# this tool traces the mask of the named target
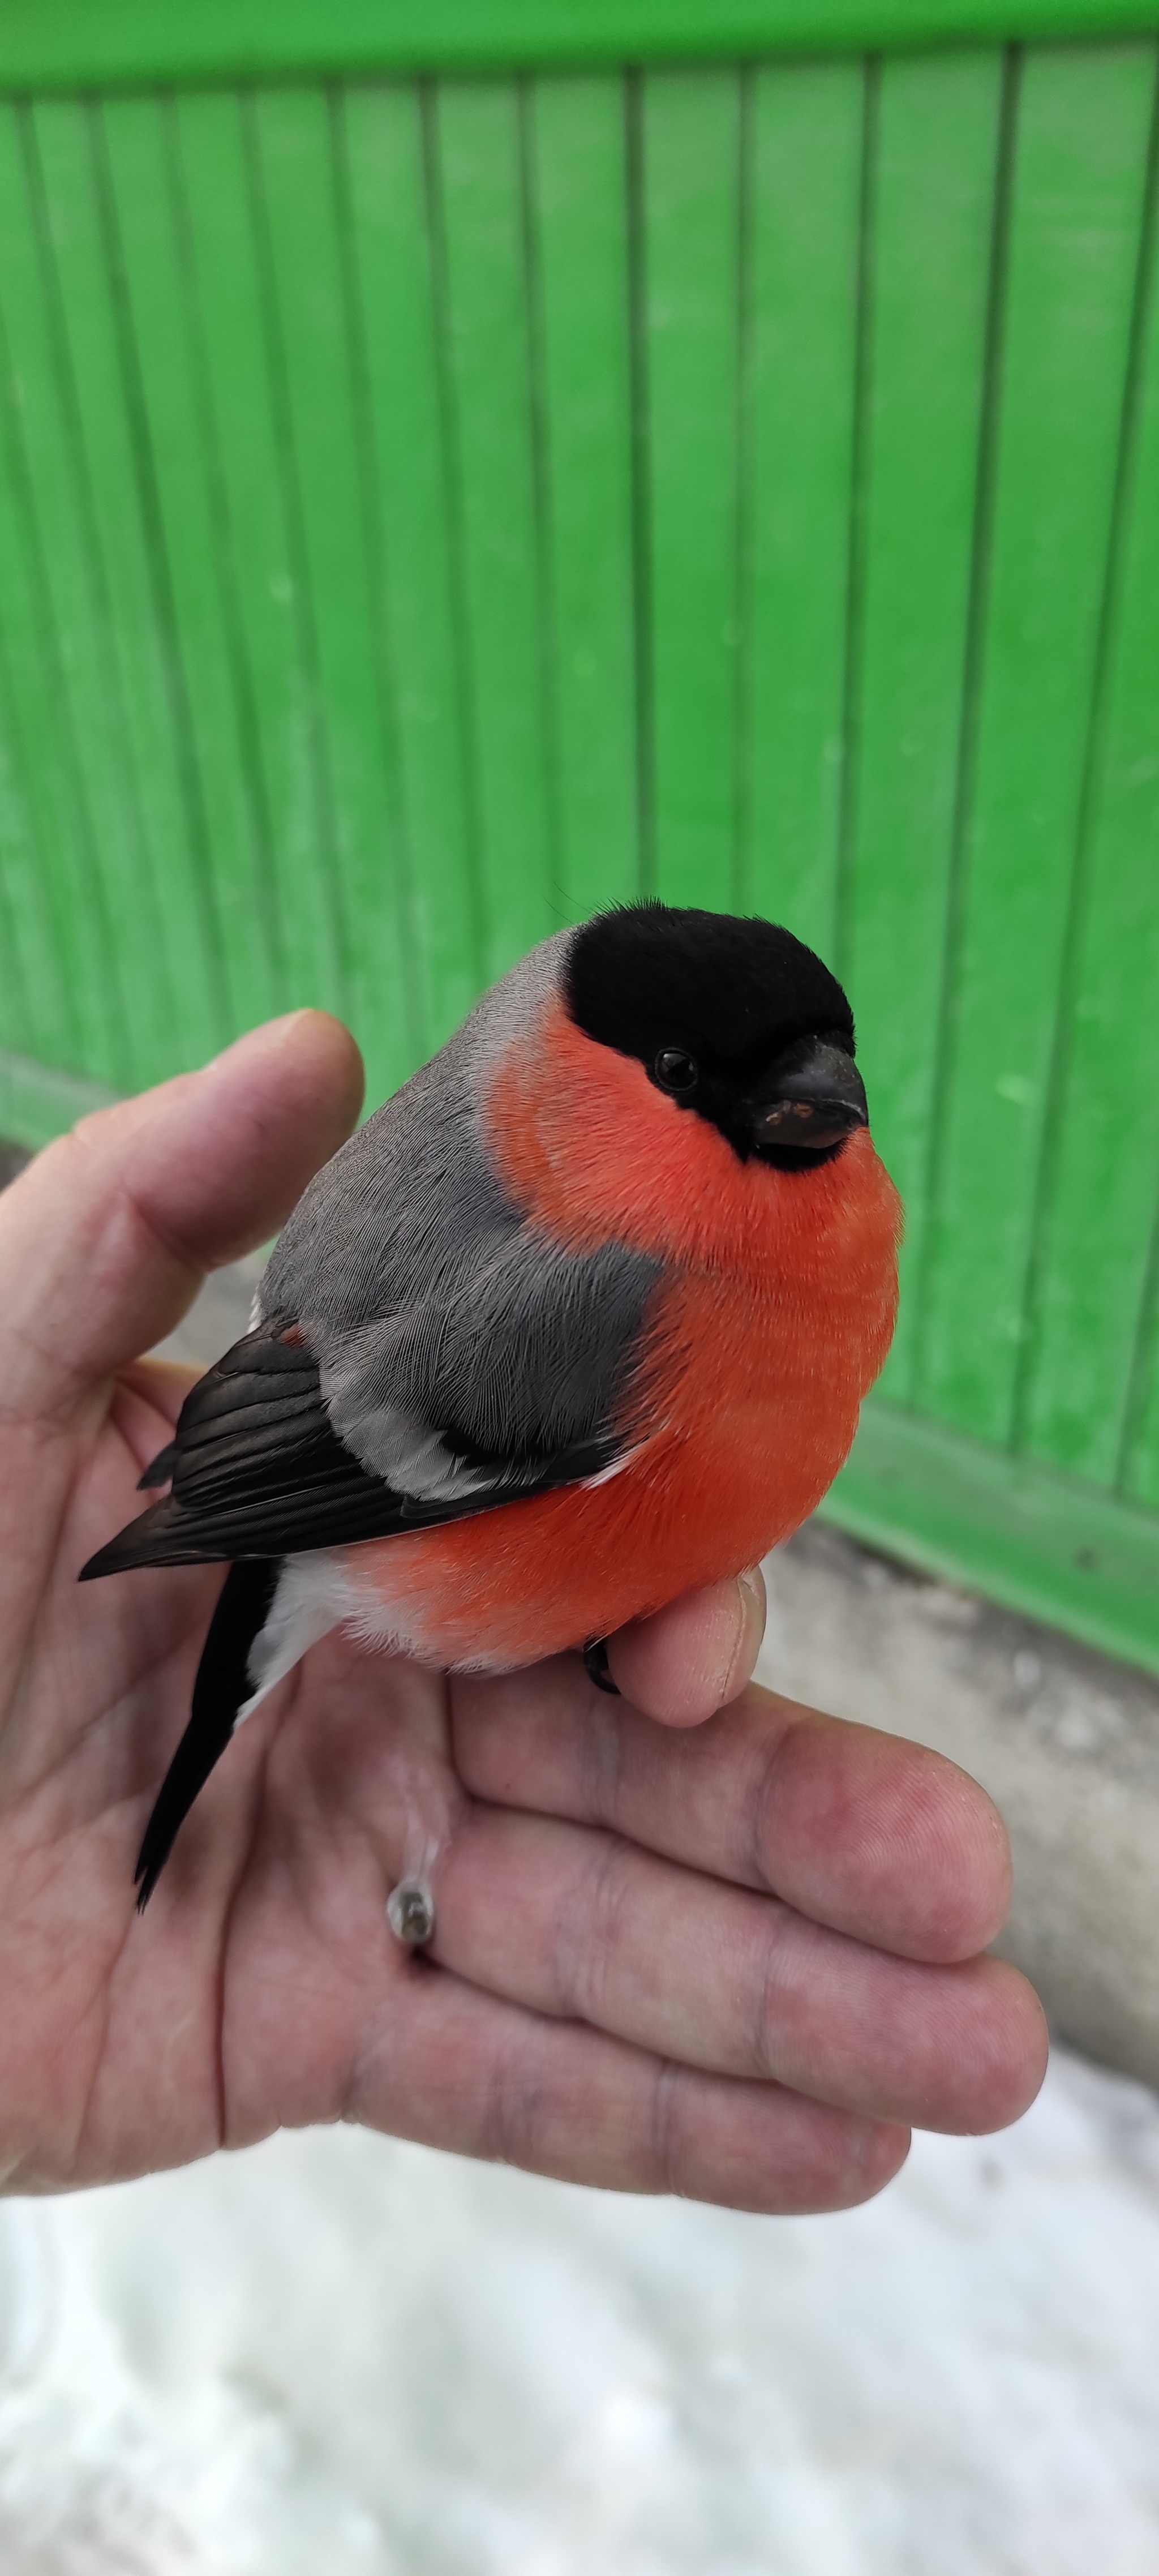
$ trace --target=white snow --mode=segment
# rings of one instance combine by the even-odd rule
[[[0,2565],[4,2576],[539,2576],[1091,2576],[1154,2576],[1159,2564],[1159,2104],[1148,2092],[1058,2053],[1041,2100],[1016,2129],[993,2141],[919,2138],[902,2179],[867,2209],[831,2218],[783,2222],[587,2193],[343,2130],[280,2136],[259,2149],[146,2182],[52,2202],[0,2203]]]

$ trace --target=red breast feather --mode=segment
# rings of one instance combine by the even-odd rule
[[[642,1358],[624,1391],[621,1426],[637,1449],[629,1464],[602,1484],[575,1486],[414,1536],[365,1543],[344,1556],[345,1571],[378,1628],[387,1609],[408,1649],[441,1666],[507,1670],[613,1630],[684,1592],[752,1565],[814,1510],[849,1452],[863,1398],[887,1355],[896,1315],[900,1201],[866,1131],[854,1134],[834,1161],[797,1173],[739,1157],[716,1128],[656,1089],[641,1064],[587,1038],[554,1000],[533,1035],[514,1044],[494,1068],[480,1114],[489,1158],[506,1191],[546,1234],[578,1252],[615,1240],[665,1260]]]

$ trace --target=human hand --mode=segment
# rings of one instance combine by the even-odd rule
[[[1040,2009],[1014,1970],[974,1955],[998,1928],[1009,1888],[1006,1837],[983,1792],[935,1755],[743,1688],[760,1642],[757,1588],[719,1586],[610,1641],[622,1702],[596,1692],[575,1655],[502,1680],[445,1679],[329,1636],[244,1726],[188,1821],[146,1918],[134,1912],[133,1861],[159,1779],[183,1725],[219,1569],[142,1570],[79,1588],[79,1566],[134,1511],[136,1476],[170,1434],[189,1376],[133,1357],[174,1327],[204,1273],[267,1236],[357,1115],[357,1051],[333,1021],[303,1013],[254,1034],[208,1069],[91,1119],[40,1157],[0,1201],[0,2170],[9,2190],[50,2190],[131,2175],[295,2125],[341,2118],[577,2180],[774,2210],[843,2206],[880,2188],[903,2160],[908,2123],[981,2130],[1013,2118],[1038,2088],[1045,2053]],[[387,1926],[385,1896],[407,1867],[417,1816],[430,1831],[437,1927],[429,1955],[404,1953]]]

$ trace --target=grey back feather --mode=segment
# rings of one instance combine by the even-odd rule
[[[573,932],[545,941],[487,993],[460,1031],[337,1154],[309,1186],[275,1247],[260,1289],[261,1310],[298,1320],[319,1362],[322,1393],[334,1428],[364,1464],[415,1500],[450,1504],[516,1478],[533,1486],[574,1456],[577,1475],[616,1463],[611,1419],[642,1335],[661,1264],[619,1243],[582,1257],[560,1250],[509,1202],[487,1162],[478,1117],[479,1079],[508,1041],[529,1033],[558,980]]]

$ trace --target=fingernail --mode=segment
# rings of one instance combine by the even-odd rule
[[[206,1070],[212,1069],[246,1049],[281,1038],[298,1022],[312,1015],[307,1005],[293,1011],[283,1014],[242,1033],[217,1054],[207,1061]]]
[[[737,1578],[738,1626],[734,1647],[722,1693],[722,1706],[733,1691],[748,1681],[750,1666],[763,1639],[767,1615],[767,1602],[762,1572],[759,1566],[744,1570]]]

